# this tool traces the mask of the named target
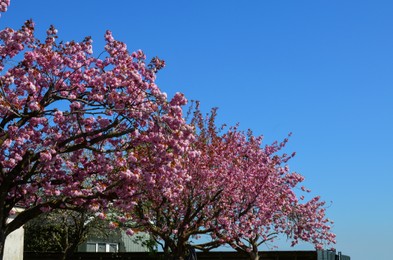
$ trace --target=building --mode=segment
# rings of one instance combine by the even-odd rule
[[[92,236],[88,237],[87,241],[82,244],[78,247],[78,252],[114,252],[112,253],[121,252],[148,252],[149,248],[145,244],[150,238],[147,233],[139,232],[132,236],[127,235],[124,231],[120,230],[115,232],[111,232],[108,236],[94,237]]]

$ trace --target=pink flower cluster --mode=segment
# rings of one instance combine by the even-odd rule
[[[0,0],[0,12],[6,12],[8,8],[8,7],[10,4],[10,0]]]

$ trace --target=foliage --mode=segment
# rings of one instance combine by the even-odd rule
[[[271,242],[280,234],[286,235],[289,240],[292,241],[291,245],[295,246],[300,240],[310,242],[314,245],[316,249],[322,249],[325,245],[335,244],[335,236],[331,231],[331,226],[332,222],[325,216],[325,202],[320,200],[319,196],[313,198],[306,202],[301,202],[305,199],[303,195],[298,199],[294,191],[299,182],[303,181],[303,177],[296,173],[288,173],[286,169],[280,176],[275,176],[270,181],[269,188],[263,189],[261,197],[263,199],[257,201],[249,212],[240,217],[235,218],[228,230],[220,230],[212,236],[226,240],[229,245],[236,250],[248,254],[251,259],[259,259],[258,253],[260,244]]]
[[[102,220],[91,213],[84,211],[62,210],[53,210],[55,211],[45,213],[30,221],[24,226],[25,230],[25,251],[42,252],[63,252],[63,259],[72,259],[72,254],[81,243],[85,242],[88,237],[98,237],[119,236],[120,232],[119,230],[113,230],[108,228],[109,224],[107,221]]]
[[[133,150],[148,146],[156,156],[149,161],[149,166],[153,163],[164,171],[170,171],[169,162],[174,166],[177,162],[172,159],[187,150],[188,139],[192,138],[191,129],[184,123],[181,106],[187,102],[181,93],[176,95],[170,102],[155,83],[156,72],[164,66],[164,62],[155,57],[148,65],[142,51],[129,53],[125,44],[114,39],[111,32],[107,31],[105,35],[106,44],[104,53],[98,58],[93,56],[91,39],[87,37],[81,42],[57,42],[57,30],[52,26],[48,29],[46,38],[42,42],[34,36],[34,23],[30,19],[18,30],[7,28],[0,32],[0,252],[6,236],[11,232],[42,213],[55,208],[63,208],[84,207],[96,210],[118,196],[127,197],[127,207],[132,208],[132,197],[136,195],[134,187],[144,170],[144,162],[133,156]],[[14,214],[13,208],[17,205],[26,209],[7,224],[7,219]],[[1,11],[5,11],[10,1],[1,1]]]
[[[132,221],[133,226],[149,232],[163,248],[167,255],[180,259],[184,256],[189,244],[201,250],[209,250],[226,243],[245,252],[257,251],[257,245],[253,242],[250,247],[244,246],[244,240],[256,239],[259,243],[268,239],[276,233],[284,233],[293,238],[294,244],[300,239],[310,241],[319,247],[322,240],[332,241],[333,235],[329,233],[329,227],[325,225],[324,212],[320,207],[324,205],[316,199],[303,205],[298,204],[293,188],[304,178],[296,173],[290,173],[286,163],[294,155],[278,154],[288,141],[262,146],[262,137],[254,137],[251,131],[243,132],[234,127],[228,129],[215,127],[216,109],[212,109],[212,114],[204,119],[197,106],[191,124],[194,128],[195,140],[191,143],[189,152],[184,154],[182,160],[183,178],[172,178],[170,183],[163,179],[153,185],[143,178],[138,183],[141,195],[136,200],[137,204],[133,211],[122,213]],[[202,235],[210,235],[213,240],[207,243],[201,244],[195,239]],[[147,157],[148,149],[139,149],[136,157]],[[145,174],[156,175],[158,170],[150,167],[151,173],[145,170]],[[127,218],[119,216],[119,222],[127,222]],[[322,232],[312,231],[318,226]]]

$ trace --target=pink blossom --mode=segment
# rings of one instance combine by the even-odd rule
[[[0,3],[0,12],[6,12],[8,7],[10,4],[10,0],[1,0]]]
[[[77,110],[81,108],[82,106],[83,105],[79,102],[75,101],[71,103],[70,108],[73,110]]]
[[[33,101],[29,103],[29,109],[32,111],[39,111],[41,109],[39,103],[35,101]]]
[[[45,152],[41,152],[40,155],[40,160],[43,162],[47,162],[51,160],[52,158],[51,152],[50,154],[48,151],[43,151]]]
[[[110,222],[109,225],[109,227],[110,229],[114,229],[118,227],[118,224],[114,222]]]
[[[134,235],[134,231],[131,229],[127,229],[126,232],[127,235],[130,236]]]
[[[102,219],[102,220],[106,218],[106,215],[104,213],[100,212],[97,216],[101,219]]]

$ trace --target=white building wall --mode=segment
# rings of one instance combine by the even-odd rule
[[[4,254],[3,260],[23,260],[23,256],[24,236],[24,228],[22,227],[13,232],[7,236],[5,243]]]
[[[23,225],[22,227],[14,231],[7,236],[5,243],[4,251],[3,260],[23,260],[24,238],[24,230]],[[15,208],[16,214],[24,210],[20,208]],[[10,217],[9,221],[11,221],[15,216],[11,217]]]

